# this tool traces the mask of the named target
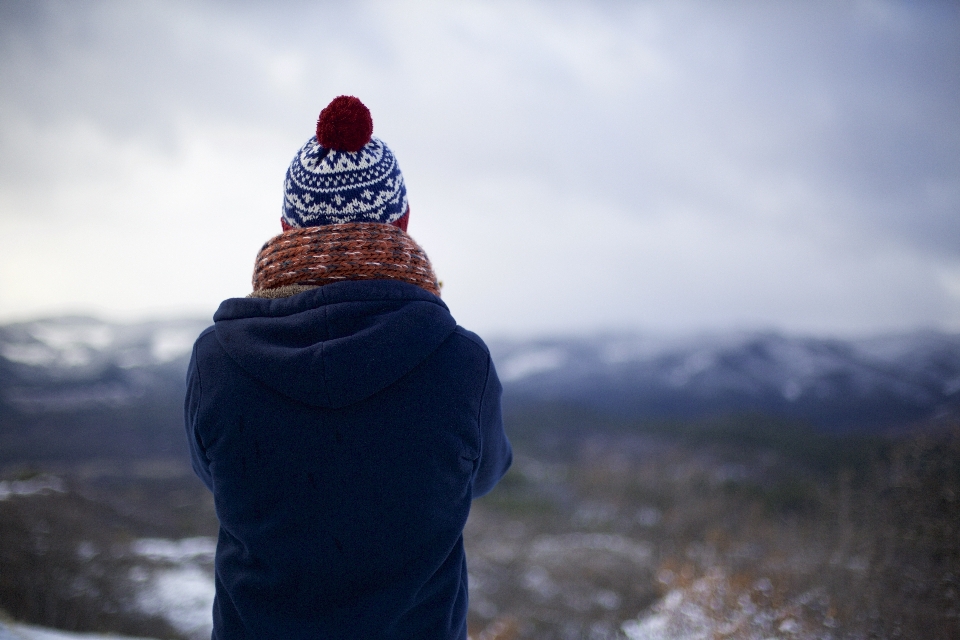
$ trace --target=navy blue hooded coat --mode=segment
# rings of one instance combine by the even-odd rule
[[[391,281],[345,281],[279,299],[240,298],[224,300],[214,317],[215,323],[197,339],[188,371],[185,419],[194,470],[213,492],[220,525],[216,559],[215,639],[297,640],[350,639],[462,639],[466,637],[467,575],[462,535],[472,499],[491,490],[511,463],[511,449],[503,431],[500,406],[501,387],[487,349],[478,336],[456,325],[443,301],[415,285]]]

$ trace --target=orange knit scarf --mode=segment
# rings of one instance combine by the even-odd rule
[[[419,286],[439,297],[440,289],[428,257],[411,237],[395,226],[378,223],[347,223],[292,229],[274,237],[265,244],[258,254],[253,277],[254,296],[258,292],[292,285],[319,286],[345,280],[382,279],[403,281]]]

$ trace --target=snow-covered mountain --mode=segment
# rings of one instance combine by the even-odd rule
[[[634,419],[688,419],[727,413],[753,412],[803,420],[827,428],[883,428],[923,420],[960,408],[960,336],[934,332],[918,332],[857,340],[786,336],[774,333],[733,333],[669,338],[626,334],[571,338],[490,341],[509,406],[573,405]],[[209,321],[192,318],[121,325],[82,317],[62,317],[0,326],[0,461],[129,456],[179,456],[183,451],[182,416],[183,378],[192,342]]]
[[[491,348],[510,401],[523,403],[558,402],[584,406],[636,418],[692,418],[724,413],[757,412],[804,420],[825,427],[887,427],[927,419],[960,407],[960,336],[930,331],[853,340],[789,337],[774,333],[734,333],[678,338],[663,338],[621,335],[574,338],[492,342]]]
[[[121,459],[151,457],[179,458],[186,454],[181,424],[185,369],[193,341],[209,322],[190,319],[118,325],[84,317],[64,317],[0,326],[0,463],[52,460],[73,461],[94,458]]]
[[[156,386],[172,377],[182,378],[193,341],[209,321],[177,320],[130,324],[112,324],[85,317],[62,317],[0,327],[0,400],[26,412],[80,409],[96,405],[119,406],[131,403],[151,393]]]

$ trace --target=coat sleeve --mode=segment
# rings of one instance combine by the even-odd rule
[[[479,497],[491,491],[512,464],[512,449],[504,430],[501,407],[502,387],[492,361],[488,355],[488,371],[481,402],[479,417],[480,439],[480,453],[473,481],[473,497]]]
[[[197,425],[202,388],[200,375],[197,363],[197,346],[195,343],[188,369],[186,381],[186,394],[184,406],[184,420],[192,467],[197,475],[209,489],[213,492],[213,481],[210,469],[210,464],[198,434]]]

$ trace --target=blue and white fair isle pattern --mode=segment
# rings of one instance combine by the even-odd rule
[[[298,152],[287,171],[284,188],[283,218],[291,225],[300,227],[357,222],[392,222],[402,217],[407,210],[407,197],[405,185],[394,155],[382,141],[374,137],[358,152],[339,151],[323,148],[313,136]]]

